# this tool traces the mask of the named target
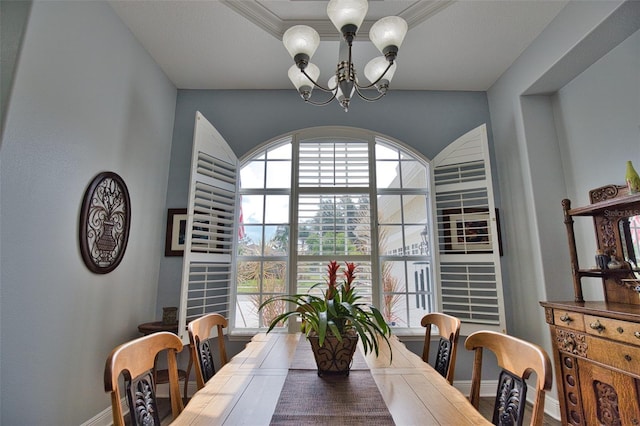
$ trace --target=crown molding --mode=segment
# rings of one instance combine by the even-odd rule
[[[322,40],[339,40],[339,34],[329,19],[325,17],[317,19],[283,19],[270,10],[267,5],[256,0],[221,0],[221,2],[242,16],[278,39],[281,40],[284,33],[289,27],[296,25],[307,25],[313,27],[319,34]],[[413,4],[396,14],[406,20],[410,29],[426,20],[452,4],[455,0],[440,1],[436,0],[416,0]],[[360,37],[368,37],[368,31],[376,20],[365,20],[358,33]]]

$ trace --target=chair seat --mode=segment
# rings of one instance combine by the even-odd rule
[[[187,370],[178,369],[178,377],[179,381],[184,380],[184,387],[183,396],[184,400],[188,400],[188,383],[191,372],[193,361],[191,357],[191,352],[189,349],[189,359],[188,363]],[[154,374],[154,378],[156,385],[169,383],[168,369],[156,369]],[[189,345],[184,345],[187,347]]]
[[[169,383],[169,378],[168,371],[167,369],[163,369],[161,370],[157,370],[156,373],[156,384],[164,384]],[[186,370],[178,369],[178,376],[180,380],[185,380],[187,376]]]
[[[191,366],[191,360],[190,358],[188,369],[187,371],[178,368],[178,377],[179,381],[184,380],[184,387],[183,396],[184,400],[188,400],[188,378],[190,374]],[[169,375],[167,369],[155,370],[155,379],[156,385],[169,383]]]

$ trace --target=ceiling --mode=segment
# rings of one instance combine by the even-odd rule
[[[326,1],[310,0],[127,0],[109,2],[114,10],[178,89],[294,89],[286,74],[293,61],[281,43],[281,35],[289,27],[298,23],[310,24],[321,34],[322,41],[312,60],[321,70],[320,82],[324,83],[334,74],[338,52],[337,32],[326,15]],[[543,1],[539,0],[468,0],[446,1],[410,0],[371,0],[366,20],[354,43],[353,54],[356,71],[360,72],[369,60],[380,54],[368,39],[366,33],[373,22],[384,15],[400,15],[408,21],[409,30],[397,58],[398,68],[390,88],[404,90],[444,90],[483,91],[488,89],[566,4],[566,0]]]

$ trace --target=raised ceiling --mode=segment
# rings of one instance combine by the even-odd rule
[[[293,89],[285,73],[293,62],[281,43],[281,35],[290,26],[301,23],[313,26],[322,35],[322,41],[312,61],[321,68],[321,82],[326,82],[335,71],[338,49],[337,32],[326,16],[326,1],[306,0],[131,0],[109,2],[114,10],[175,85],[182,89]],[[487,1],[483,0],[436,1],[418,0],[370,0],[367,19],[354,44],[354,60],[357,70],[362,70],[368,60],[380,54],[365,36],[371,24],[384,15],[399,15],[406,19],[410,28],[398,56],[398,68],[390,89],[411,90],[487,90],[565,5],[566,1],[514,0]]]

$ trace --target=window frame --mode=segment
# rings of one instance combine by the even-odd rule
[[[289,194],[289,254],[281,259],[287,258],[288,271],[285,286],[288,293],[295,292],[296,266],[298,262],[297,245],[298,234],[296,200],[300,192],[297,183],[299,163],[298,152],[294,145],[304,140],[341,138],[362,141],[366,140],[370,148],[369,165],[370,181],[374,186],[355,187],[354,192],[368,192],[370,196],[371,232],[376,235],[372,240],[370,257],[372,272],[372,282],[380,282],[380,263],[391,258],[379,253],[377,196],[381,194],[377,186],[375,145],[378,141],[405,152],[428,167],[429,173],[426,194],[430,204],[428,212],[429,234],[429,244],[431,248],[431,274],[433,281],[433,309],[440,312],[443,306],[439,274],[440,268],[440,247],[437,241],[438,227],[436,199],[436,183],[434,178],[435,162],[439,155],[433,160],[428,159],[421,153],[394,138],[369,130],[356,128],[335,126],[326,126],[299,130],[276,137],[257,146],[241,158],[239,162],[241,169],[258,154],[280,144],[290,142],[292,146],[291,165],[291,184],[289,189],[261,189],[272,193]],[[237,328],[235,323],[238,286],[236,282],[232,287],[230,306],[230,328],[235,335],[252,334],[265,330],[261,328]],[[498,279],[496,290],[498,294],[498,309],[500,313],[500,325],[483,327],[505,331],[504,306],[499,259],[494,264],[498,271]],[[453,142],[442,152],[451,151],[452,145],[464,145],[469,134],[484,133],[481,149],[488,151],[488,143],[486,139],[486,126],[482,125]],[[394,327],[394,334],[408,337],[424,335],[424,329],[415,327]],[[491,186],[491,170],[488,152],[483,158],[488,178],[490,204],[493,205],[493,194]],[[372,297],[375,305],[382,305],[382,285],[372,285]],[[478,324],[463,325],[463,335],[478,328]],[[405,262],[413,256],[404,254],[402,258],[393,258]],[[245,190],[240,186],[239,195],[248,194],[252,190]],[[297,331],[295,324],[290,324],[289,331]],[[384,188],[382,193],[392,193],[395,191]],[[357,256],[351,256],[349,260],[358,262]],[[473,253],[468,260],[473,263]],[[306,189],[302,192],[314,192]],[[406,297],[411,294],[405,291]]]
[[[404,254],[400,256],[380,256],[378,238],[378,214],[377,197],[382,194],[400,194],[405,195],[409,193],[424,194],[428,199],[427,221],[433,221],[433,215],[430,210],[430,188],[421,190],[398,188],[380,190],[377,186],[376,161],[376,144],[380,143],[407,155],[413,160],[417,161],[427,169],[426,179],[428,184],[431,177],[430,160],[412,148],[394,139],[376,132],[358,128],[329,126],[323,127],[304,129],[274,138],[261,144],[239,159],[240,170],[256,158],[264,158],[263,153],[281,144],[292,143],[291,166],[291,184],[289,189],[266,188],[266,179],[260,188],[243,188],[241,184],[238,190],[240,197],[261,194],[288,194],[290,198],[289,207],[289,223],[290,235],[288,259],[288,271],[285,286],[288,293],[296,292],[296,266],[301,260],[297,253],[298,227],[298,213],[296,205],[299,194],[354,193],[366,193],[370,198],[370,220],[372,239],[369,255],[348,256],[349,261],[371,261],[371,283],[380,282],[380,266],[383,259],[407,262],[425,258],[421,255]],[[299,151],[295,145],[303,142],[334,139],[345,141],[366,142],[368,149],[369,184],[365,186],[326,188],[299,187],[297,179],[299,175]],[[263,328],[239,327],[235,324],[238,295],[234,290],[232,303],[230,327],[234,334],[249,334],[265,330]],[[434,285],[432,306],[438,307],[437,282],[434,275],[435,256],[433,251],[430,256],[431,272]],[[394,327],[394,334],[404,335],[423,334],[423,329],[415,327]],[[284,257],[244,256],[237,255],[237,262],[246,261],[284,260]],[[379,307],[382,303],[383,290],[381,285],[372,285],[372,299]],[[405,299],[413,295],[406,288],[402,295]],[[298,331],[296,324],[290,324],[289,331]],[[432,248],[434,243],[433,235],[429,234],[429,243]]]

